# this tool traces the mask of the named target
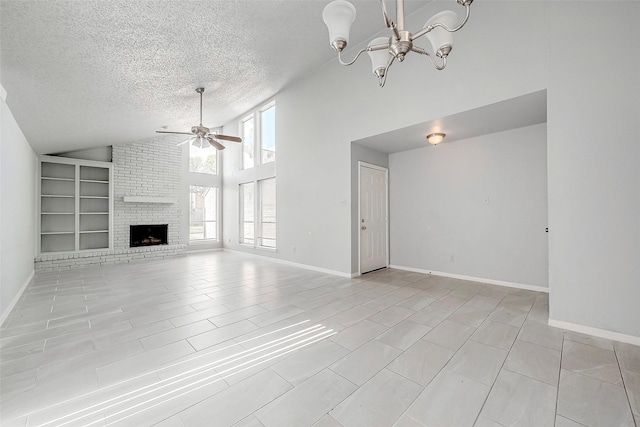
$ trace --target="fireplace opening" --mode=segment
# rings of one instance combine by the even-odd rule
[[[161,224],[157,225],[130,225],[130,247],[148,246],[157,245],[164,245],[168,244],[167,234],[168,236],[168,224]]]

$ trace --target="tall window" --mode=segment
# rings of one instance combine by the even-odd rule
[[[243,138],[242,147],[243,152],[242,163],[242,168],[246,169],[254,167],[255,163],[254,161],[255,155],[255,120],[253,114],[246,119],[242,121],[242,140]]]
[[[276,108],[273,102],[251,114],[241,121],[241,129],[243,141],[242,169],[248,169],[263,164],[275,161],[276,153],[276,137],[275,120]]]
[[[259,233],[261,246],[275,248],[276,246],[276,178],[271,178],[259,181],[260,195],[260,214]]]
[[[240,243],[254,245],[255,241],[255,186],[253,182],[240,184]]]
[[[217,174],[217,170],[218,150],[211,146],[201,148],[191,145],[189,147],[189,171],[192,172],[210,174]]]
[[[190,228],[189,226],[190,241],[203,240],[218,240],[218,225],[217,221],[218,211],[218,188],[214,187],[196,186],[190,186]]]
[[[264,164],[270,162],[275,161],[276,138],[275,129],[275,106],[274,104],[261,111],[261,131],[260,135],[261,147],[261,163]]]

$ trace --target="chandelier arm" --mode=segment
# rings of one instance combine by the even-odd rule
[[[430,58],[433,65],[437,70],[442,70],[446,67],[447,61],[447,56],[442,56],[443,62],[441,66],[437,64],[434,58],[424,49],[417,46],[413,46],[411,50],[422,55],[426,55]]]
[[[380,78],[379,79],[379,85],[381,88],[384,87],[388,73],[388,70],[394,61],[396,56],[390,55],[390,58],[385,68],[385,70],[382,77]]]
[[[467,22],[469,18],[470,14],[470,4],[465,4],[466,13],[465,17],[461,23],[457,26],[452,29],[449,28],[445,25],[441,23],[436,23],[424,28],[412,36],[411,39],[412,41],[428,33],[434,29],[438,27],[442,28],[449,32],[455,32],[461,29]]]
[[[391,25],[390,27],[392,30],[396,41],[399,41],[400,39],[400,34],[396,25],[393,21],[391,21]]]
[[[341,51],[338,51],[338,58],[341,65],[345,66],[349,66],[356,62],[362,53],[367,52],[380,50],[387,49],[390,47],[389,43],[385,43],[387,44],[382,44],[370,46],[359,51],[356,55],[354,59],[348,62],[345,62],[342,60]]]
[[[386,27],[391,28],[393,22],[389,19],[384,0],[381,0],[382,10],[384,20],[385,24]]]

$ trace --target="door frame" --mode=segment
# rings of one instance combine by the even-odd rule
[[[389,225],[389,169],[387,168],[362,161],[358,161],[358,216],[357,220],[358,236],[358,275],[362,275],[362,262],[361,255],[362,251],[361,232],[360,228],[362,216],[361,215],[361,169],[364,167],[385,172],[385,199],[386,221],[385,227],[386,239],[386,254],[385,267],[389,268],[390,256]]]

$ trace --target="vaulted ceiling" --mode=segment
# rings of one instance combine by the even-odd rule
[[[50,153],[108,145],[152,137],[162,126],[183,131],[198,123],[199,100],[194,88],[205,86],[203,121],[205,126],[214,127],[222,125],[272,96],[287,85],[335,58],[321,15],[327,0],[240,0],[230,1],[147,0],[139,1],[118,0],[100,1],[1,0],[0,5],[0,80],[8,95],[6,101],[27,139],[38,153]],[[352,1],[359,12],[352,30],[350,46],[363,43],[383,29],[380,2],[373,0]],[[408,1],[405,8],[407,15],[426,5],[430,1]]]

